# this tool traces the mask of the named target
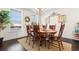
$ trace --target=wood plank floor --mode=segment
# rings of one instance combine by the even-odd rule
[[[3,42],[3,46],[4,47],[0,48],[0,51],[27,51],[18,43],[17,39],[12,39],[14,40],[8,40]]]
[[[33,47],[32,49],[32,44],[33,44],[31,41],[29,46],[29,41],[28,39],[26,43],[26,38],[22,38],[24,39],[19,39],[18,41],[26,50],[31,51],[38,51],[38,43],[35,43],[34,49]],[[44,44],[45,44],[44,42],[43,44],[40,48],[40,51],[58,51],[60,50],[56,47],[52,46],[50,46],[50,49],[48,49],[47,46],[46,48]],[[63,42],[64,48],[64,49],[61,50],[63,51],[72,51],[72,44],[65,42]],[[56,41],[55,43],[57,43]]]
[[[0,51],[26,51],[28,50],[24,48],[21,43],[20,43],[17,41],[21,39],[14,39],[12,40],[8,40],[3,42],[3,46],[4,47],[0,48]],[[68,43],[72,44],[72,51],[79,51],[79,41],[68,39],[63,40]],[[26,42],[27,41],[25,41],[24,45]],[[23,41],[25,40],[26,40],[25,38]],[[22,37],[22,39],[23,39],[23,38]]]

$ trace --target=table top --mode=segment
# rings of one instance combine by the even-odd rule
[[[54,33],[58,32],[56,30],[48,29],[44,29],[40,28],[39,32],[43,32],[41,33],[45,32]],[[32,32],[35,30],[31,29],[29,30]]]
[[[49,29],[45,30],[41,30],[40,28],[40,32],[56,32],[56,30]]]

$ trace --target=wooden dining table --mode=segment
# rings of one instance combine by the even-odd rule
[[[40,28],[39,32],[47,32],[52,33],[50,32],[55,33],[58,31],[51,29],[44,29]],[[28,30],[32,32],[34,31],[31,27],[31,29]]]
[[[42,34],[46,34],[47,35],[51,33],[52,35],[53,33],[53,35],[57,33],[57,31],[55,30],[50,29],[46,29],[40,28],[38,32]],[[33,32],[34,32],[34,30],[32,28],[28,31]]]
[[[46,29],[40,28],[38,31],[40,39],[38,40],[40,43],[40,47],[42,43],[40,42],[44,41],[45,42],[45,46],[46,46],[46,42],[49,42],[49,38],[50,34],[53,34],[54,35],[58,32],[56,30],[48,29]],[[33,31],[34,33],[34,29],[31,28],[29,31],[32,32],[33,37],[34,36]],[[48,49],[50,46],[50,44],[48,44]]]
[[[51,33],[55,34],[57,31],[56,30],[48,29],[40,29],[39,32],[44,33],[44,32],[47,33]]]

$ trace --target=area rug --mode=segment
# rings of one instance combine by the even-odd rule
[[[32,47],[32,41],[30,45],[29,44],[29,39],[26,43],[26,39],[28,38],[21,38],[23,39],[19,39],[18,42],[28,51],[39,51],[38,48],[37,43],[34,47],[33,49]],[[43,46],[41,46],[40,49],[40,51],[59,51],[59,49],[57,47],[51,46],[49,50],[47,47]],[[64,49],[61,50],[63,51],[71,51],[72,49],[72,45],[69,43],[63,42],[64,48]]]

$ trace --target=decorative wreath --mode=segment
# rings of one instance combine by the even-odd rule
[[[26,18],[25,16],[25,22],[29,22],[30,20],[31,19],[27,16]]]

